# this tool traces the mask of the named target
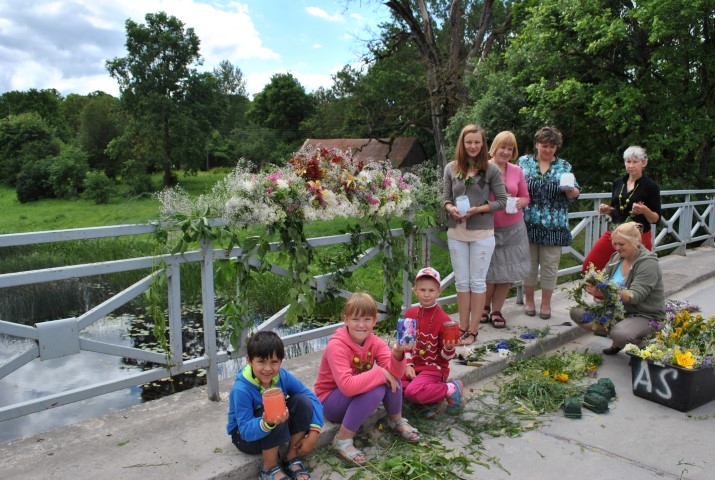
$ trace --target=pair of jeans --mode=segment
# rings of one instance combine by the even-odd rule
[[[495,238],[492,236],[484,239],[469,242],[451,239],[448,239],[448,244],[455,280],[455,287],[457,292],[486,293],[486,278],[489,268],[491,258],[495,248]]]

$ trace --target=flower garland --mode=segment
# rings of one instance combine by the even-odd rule
[[[182,231],[176,251],[183,251],[192,243],[202,239],[217,240],[231,239],[229,247],[240,246],[246,256],[254,256],[264,263],[270,236],[277,233],[280,239],[281,256],[287,262],[291,304],[286,314],[286,323],[294,323],[301,314],[310,315],[316,301],[315,291],[308,280],[314,253],[305,236],[304,226],[307,221],[341,218],[366,218],[376,232],[376,237],[385,249],[386,294],[389,312],[399,312],[401,305],[401,284],[393,281],[405,267],[406,262],[396,245],[397,240],[390,231],[389,219],[401,216],[414,204],[414,197],[422,185],[418,176],[392,168],[389,161],[367,163],[356,158],[349,152],[336,149],[314,149],[301,151],[293,155],[285,166],[255,173],[242,164],[215,185],[209,193],[194,198],[179,187],[159,192],[161,224],[163,232]],[[230,312],[226,318],[233,345],[237,342],[246,321],[245,305],[250,271],[262,268],[247,264],[240,267],[236,275],[237,295],[221,312]],[[226,230],[264,224],[266,228],[262,235],[241,241],[234,232],[215,229],[208,225],[208,218],[221,218],[227,223]]]
[[[584,313],[582,319],[582,323],[593,323],[593,329],[596,329],[599,325],[608,330],[614,325],[625,318],[625,309],[620,295],[621,287],[612,281],[605,275],[603,271],[596,270],[591,263],[583,276],[583,282],[581,282],[574,288],[566,290],[568,298],[574,300],[578,306],[584,309]],[[592,285],[603,292],[603,298],[591,303],[585,299],[586,285]]]

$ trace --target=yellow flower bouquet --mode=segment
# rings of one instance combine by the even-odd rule
[[[672,365],[688,369],[715,367],[715,315],[707,318],[683,308],[673,316],[669,316],[662,322],[652,322],[651,326],[655,332],[653,337],[642,349],[633,344],[626,344],[624,352],[665,365]]]

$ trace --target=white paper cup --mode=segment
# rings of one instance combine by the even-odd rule
[[[463,216],[467,213],[470,207],[470,202],[468,197],[463,195],[464,196],[460,196],[455,199],[456,203],[456,206],[460,215]]]
[[[575,176],[571,173],[565,173],[561,175],[560,180],[560,186],[573,187],[575,186]]]
[[[517,205],[516,207],[517,197],[507,197],[507,201],[505,211],[509,214],[514,214],[518,212]]]

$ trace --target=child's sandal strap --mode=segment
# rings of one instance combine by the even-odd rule
[[[421,435],[419,431],[411,425],[407,419],[403,417],[399,418],[401,419],[395,421],[388,419],[388,425],[392,431],[401,436],[402,439],[408,442],[415,443],[420,441]],[[402,430],[397,429],[402,426],[406,426],[409,427]]]
[[[277,465],[270,469],[271,470],[266,471],[261,467],[259,474],[259,480],[277,480],[275,476],[279,473],[283,473],[284,478],[290,478],[282,468],[280,465]]]

